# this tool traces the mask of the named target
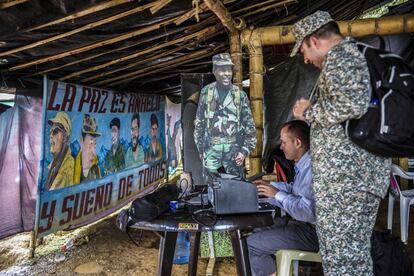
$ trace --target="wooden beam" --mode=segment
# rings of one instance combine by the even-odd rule
[[[168,51],[164,51],[158,54],[152,56],[145,59],[140,60],[137,62],[131,63],[125,66],[109,71],[84,79],[81,80],[81,83],[84,83],[113,74],[117,72],[129,69],[137,66],[154,60],[163,57],[167,56],[185,48],[189,46],[191,44],[185,44],[183,45],[172,49]]]
[[[156,55],[151,56],[147,58],[134,63],[131,63],[125,66],[109,71],[81,80],[81,83],[85,83],[92,80],[106,76],[113,74],[117,72],[129,69],[137,66],[154,60],[169,55],[185,48],[194,43],[190,42],[168,51],[164,51]],[[212,37],[222,32],[220,30],[219,32],[215,32],[211,34],[207,34],[204,38],[205,39],[211,38]]]
[[[160,1],[159,1],[151,8],[150,9],[151,14],[154,14],[161,9],[171,2],[173,0],[162,0]]]
[[[128,33],[106,40],[95,42],[86,46],[79,48],[67,51],[57,54],[43,58],[39,59],[26,63],[14,66],[6,70],[8,71],[14,71],[18,70],[32,66],[59,59],[69,56],[77,54],[110,44],[129,39],[132,37],[144,34],[158,29],[163,26],[167,25],[173,22],[177,18],[171,18],[146,27],[137,29]]]
[[[98,57],[110,54],[115,52],[122,51],[129,48],[137,46],[141,44],[145,43],[161,38],[165,36],[171,35],[182,31],[182,28],[171,31],[167,33],[161,33],[161,34],[138,42],[118,48],[114,49],[94,55],[89,56],[82,59],[78,59],[72,62],[63,64],[63,65],[56,67],[51,68],[32,74],[28,75],[28,77],[46,74],[60,69],[90,60],[94,59]]]
[[[299,3],[298,2],[297,0],[286,0],[288,1],[278,2],[280,3],[271,4],[261,8],[257,9],[254,10],[248,13],[242,15],[240,16],[244,17],[259,13],[264,12],[267,10],[271,9],[275,9],[276,11],[281,10],[285,10],[287,5]],[[280,9],[277,9],[278,8]]]
[[[226,8],[221,2],[220,0],[204,0],[204,2],[213,13],[219,18],[222,23],[230,32],[231,33],[236,33],[239,31],[235,28],[236,24],[233,19],[231,15]]]
[[[215,25],[197,32],[165,43],[157,46],[148,48],[144,50],[136,52],[133,54],[129,55],[116,59],[110,61],[93,67],[78,71],[62,77],[58,79],[62,81],[88,72],[99,70],[108,66],[121,62],[135,58],[152,52],[180,42],[186,41],[186,40],[195,38],[202,37],[206,34],[215,32],[219,30],[219,25]],[[171,23],[173,19],[172,18]]]
[[[39,46],[61,39],[77,33],[97,27],[111,22],[122,18],[142,11],[153,6],[154,2],[146,5],[138,7],[104,19],[91,23],[85,25],[79,28],[54,36],[23,46],[12,49],[4,52],[0,52],[0,57],[9,55]]]
[[[221,51],[225,48],[224,44],[221,45],[217,46],[213,49],[209,48],[203,49],[181,57],[170,60],[166,62],[161,63],[148,67],[144,68],[140,70],[123,75],[104,80],[99,82],[93,85],[100,85],[110,83],[114,81],[121,80],[110,85],[112,86],[140,77],[150,74],[154,74],[168,69],[172,66],[175,67],[188,62],[199,59],[204,57],[209,56],[219,51]]]
[[[99,11],[114,7],[122,4],[134,1],[135,0],[111,0],[106,2],[105,2],[86,9],[72,14],[64,17],[44,24],[29,29],[26,31],[32,31],[44,28],[50,26],[59,24],[68,21],[72,20],[91,14],[95,13]]]
[[[15,0],[13,1],[7,1],[3,3],[0,3],[0,9],[4,9],[20,4],[24,3],[30,0]]]

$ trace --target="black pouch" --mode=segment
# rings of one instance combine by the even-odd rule
[[[139,198],[132,202],[129,212],[129,215],[133,222],[142,221],[146,221],[153,220],[161,214],[169,210],[169,202],[173,201],[178,199],[179,191],[178,187],[173,184],[167,184],[162,187],[157,191],[144,197]]]

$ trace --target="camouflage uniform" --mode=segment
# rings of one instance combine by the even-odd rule
[[[120,143],[119,143],[114,155],[112,147],[107,153],[104,166],[106,175],[123,170],[125,167],[125,151],[124,146]]]
[[[232,84],[232,88],[225,98],[222,104],[220,104],[215,82],[207,85],[202,89],[198,105],[195,123],[194,139],[199,152],[203,158],[203,166],[211,171],[216,171],[219,167],[223,166],[228,174],[239,175],[240,173],[234,161],[234,158],[237,152],[242,152],[246,158],[254,148],[256,144],[256,131],[250,108],[249,100],[246,94],[236,86]]]
[[[346,135],[341,122],[362,116],[367,110],[370,99],[370,76],[364,55],[360,53],[351,38],[346,38],[330,49],[323,62],[321,74],[318,80],[319,94],[316,103],[306,110],[304,114],[305,119],[311,124],[311,150],[313,173],[313,190],[316,200],[317,230],[325,275],[373,275],[372,261],[370,257],[370,239],[375,222],[378,208],[381,199],[385,196],[389,183],[389,178],[391,159],[378,157],[352,143]],[[317,12],[295,24],[294,29],[308,29],[308,35],[325,24],[332,20],[327,13]],[[302,24],[313,24],[313,30],[309,32],[310,27]],[[295,34],[298,42],[298,33]]]

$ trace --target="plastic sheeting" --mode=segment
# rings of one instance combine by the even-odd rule
[[[41,137],[41,123],[34,122],[41,122],[42,114],[42,102],[41,98],[30,97],[26,96],[16,96],[16,102],[15,106],[0,115],[0,192],[0,234],[0,238],[23,231],[28,231],[34,228],[35,211],[37,188],[37,181],[39,168]]]

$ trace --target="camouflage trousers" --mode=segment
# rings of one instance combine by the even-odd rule
[[[207,169],[212,172],[217,172],[217,169],[223,166],[227,174],[237,175],[240,176],[240,167],[237,166],[234,160],[235,156],[235,152],[231,149],[235,146],[231,144],[219,144],[215,145],[211,145],[208,149],[204,151],[203,162],[203,166]]]
[[[373,275],[373,265],[370,250],[371,247],[370,240],[373,230],[379,205],[381,199],[371,193],[355,190],[356,185],[345,187],[330,183],[326,185],[320,185],[320,183],[314,183],[313,190],[316,202],[317,231],[319,239],[324,275],[359,275]]]

